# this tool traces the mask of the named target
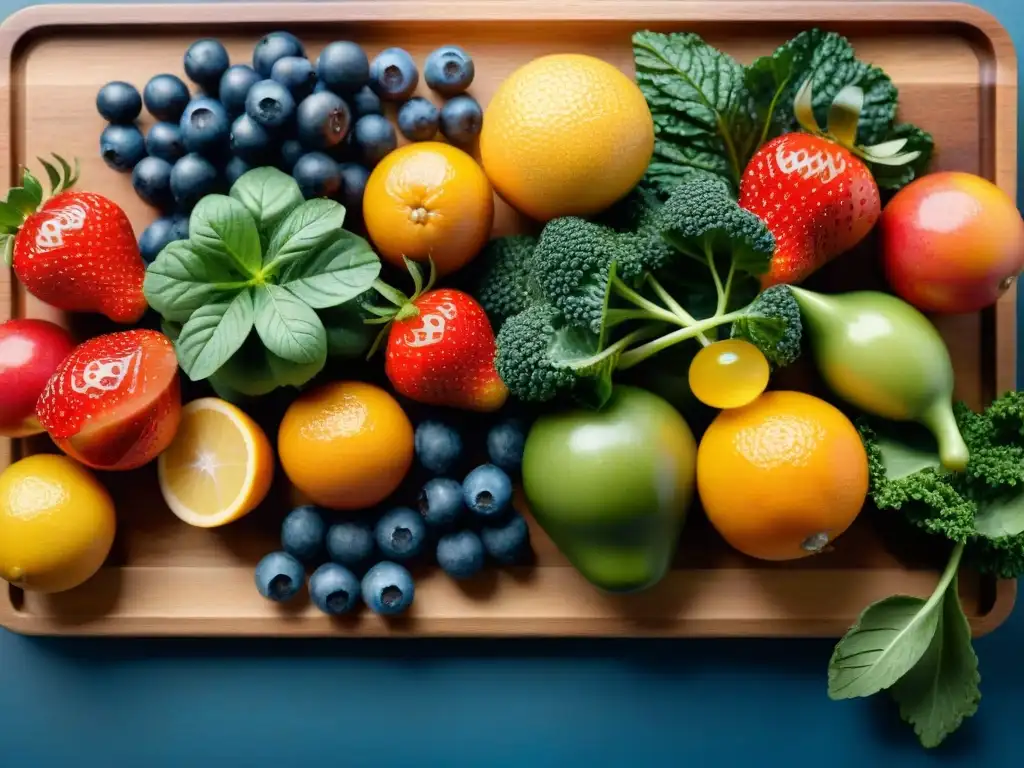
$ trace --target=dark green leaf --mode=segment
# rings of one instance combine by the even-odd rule
[[[254,301],[256,330],[265,345],[270,352],[289,361],[304,365],[325,359],[327,347],[326,334],[323,324],[312,308],[285,289],[277,285],[267,284],[255,290]]]
[[[364,324],[364,313],[358,301],[349,301],[343,304],[319,311],[318,314],[326,329],[327,337],[328,356],[333,357],[355,358],[362,357],[369,349],[377,330],[374,326]]]
[[[218,263],[224,269],[231,269],[240,276],[251,278],[261,271],[261,245],[255,221],[247,209],[238,200],[224,195],[208,195],[201,199],[192,212],[189,225],[191,249],[201,258]]]
[[[143,286],[144,294],[150,306],[166,319],[179,322],[186,322],[193,312],[206,304],[228,301],[233,294],[243,289],[246,283],[219,259],[205,259],[193,249],[191,241],[180,240],[169,243],[147,269]]]
[[[364,239],[347,231],[342,230],[336,233],[335,240],[312,254],[292,262],[282,275],[280,283],[314,309],[321,309],[341,304],[368,290],[379,275],[381,267],[379,258]]]
[[[10,188],[6,203],[26,216],[32,213],[38,208],[39,202],[29,191],[21,187]]]
[[[916,151],[920,153],[917,158],[908,163],[894,166],[869,161],[869,165],[879,187],[883,189],[896,190],[907,184],[915,178],[922,175],[926,172],[931,160],[934,148],[933,136],[914,125],[905,123],[901,123],[893,126],[881,140],[886,142],[905,138],[906,142],[900,150],[900,154]]]
[[[181,323],[170,321],[165,318],[161,318],[161,330],[172,342],[177,340],[180,335],[182,327]]]
[[[268,352],[257,334],[250,334],[241,347],[208,381],[221,396],[236,402],[242,397],[258,397],[268,394],[279,386],[268,361]]]
[[[33,210],[36,210],[41,203],[43,198],[43,189],[41,184],[29,170],[25,169],[23,173],[23,178],[22,182],[24,190],[33,202]]]
[[[940,469],[941,465],[936,442],[933,435],[925,429],[909,424],[883,421],[879,419],[866,420],[875,433],[876,441],[885,469],[886,480],[893,481],[908,477],[926,469]]]
[[[61,184],[61,177],[54,165],[41,158],[37,158],[38,161],[44,169],[47,175],[50,186],[51,193],[55,192]]]
[[[300,387],[308,382],[322,370],[326,362],[326,353],[322,356],[309,363],[299,363],[279,357],[268,351],[267,356],[268,364],[278,386],[285,386]]]
[[[341,230],[345,217],[345,209],[337,202],[326,199],[316,199],[307,201],[289,213],[273,232],[264,260],[266,271],[280,271],[296,260],[310,255],[334,239]]]
[[[24,222],[26,216],[21,211],[13,206],[4,202],[0,204],[0,225],[13,230],[19,229]]]
[[[296,181],[289,175],[275,168],[269,166],[254,169],[243,174],[231,187],[230,196],[243,204],[250,213],[257,224],[263,244],[267,245],[274,230],[283,219],[303,202],[303,197]]]
[[[184,325],[176,344],[176,348],[179,364],[192,381],[204,380],[218,370],[243,344],[253,327],[253,304],[249,289],[237,293],[230,302],[206,305],[196,310]]]

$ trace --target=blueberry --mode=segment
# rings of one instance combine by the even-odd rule
[[[167,244],[175,240],[188,239],[188,219],[181,216],[165,216],[156,219],[144,229],[139,239],[139,247],[141,256],[146,263],[151,263]],[[184,221],[184,228],[180,225]]]
[[[316,561],[324,551],[327,526],[320,509],[312,505],[305,505],[294,508],[284,519],[281,529],[281,543],[284,550],[301,561],[308,563]]]
[[[417,87],[419,76],[418,71],[412,58],[403,48],[386,48],[375,58],[370,66],[370,86],[381,99],[388,101],[402,101],[408,98]]]
[[[170,186],[170,179],[172,167],[171,163],[159,158],[150,156],[142,158],[135,166],[132,175],[132,182],[134,190],[141,199],[150,205],[162,209],[170,207],[173,203],[173,197]]]
[[[148,81],[143,91],[143,98],[146,108],[157,120],[169,122],[177,122],[180,118],[191,98],[188,88],[180,78],[170,74],[161,74],[155,76]]]
[[[322,150],[335,146],[345,138],[350,124],[350,114],[348,106],[340,96],[328,91],[310,95],[301,102],[296,111],[296,121],[299,140],[309,149]]]
[[[207,38],[196,41],[187,49],[184,58],[184,69],[187,76],[194,82],[201,86],[207,93],[216,94],[222,77],[229,66],[229,58],[227,50],[222,43],[214,39]]]
[[[488,555],[498,562],[504,565],[511,565],[519,562],[529,549],[530,544],[529,529],[525,519],[519,513],[513,513],[509,519],[499,527],[488,526],[483,528],[480,535],[485,549]]]
[[[328,530],[326,543],[329,556],[335,562],[350,567],[356,567],[366,564],[370,559],[374,550],[374,537],[373,532],[369,526],[359,522],[350,521],[333,524]]]
[[[295,110],[295,102],[290,92],[282,84],[270,79],[259,82],[252,86],[246,98],[245,110],[248,115],[262,126],[271,130],[279,129],[286,125],[292,120]]]
[[[420,423],[415,430],[414,443],[416,457],[423,468],[437,475],[445,474],[456,468],[463,456],[463,442],[459,433],[453,427],[437,421],[428,420]]]
[[[298,160],[307,151],[297,139],[288,139],[281,143],[280,152],[280,168],[287,173],[291,174]]]
[[[361,588],[363,600],[369,609],[375,613],[385,615],[394,615],[402,613],[410,607],[414,600],[415,588],[412,576],[408,570],[399,564],[387,561],[383,561],[373,566],[362,579]]]
[[[189,103],[182,115],[179,124],[184,145],[188,151],[198,153],[208,157],[216,157],[224,155],[229,145],[231,123],[226,111],[220,101],[207,97],[200,97]]]
[[[369,176],[369,170],[360,164],[347,162],[339,164],[339,170],[341,177],[341,191],[337,198],[346,208],[349,213],[356,214],[361,213],[363,196]]]
[[[443,135],[453,144],[467,144],[472,142],[475,137],[479,135],[482,126],[483,112],[478,102],[472,97],[468,95],[459,95],[446,102],[440,110],[440,129]]]
[[[224,171],[225,179],[229,187],[235,183],[239,178],[247,172],[252,169],[252,166],[240,157],[234,155],[225,166]]]
[[[259,40],[254,50],[253,61],[253,69],[263,78],[269,78],[274,64],[280,59],[289,56],[305,57],[305,50],[299,39],[289,32],[281,31],[276,31],[268,34]]]
[[[473,60],[466,51],[456,45],[448,45],[437,49],[428,55],[424,68],[424,79],[429,88],[449,98],[465,91],[473,81],[475,72]]]
[[[249,65],[237,64],[229,67],[222,75],[219,86],[219,97],[228,114],[233,117],[237,116],[245,112],[245,99],[251,87],[262,79]]]
[[[115,170],[122,172],[131,171],[138,162],[146,156],[145,142],[141,132],[135,125],[110,124],[102,132],[100,138],[100,154],[108,166]]]
[[[423,519],[418,513],[407,507],[398,507],[386,513],[380,518],[375,528],[375,539],[380,550],[386,557],[398,560],[412,559],[422,551],[427,532]]]
[[[305,580],[305,573],[303,565],[295,558],[284,552],[273,552],[260,560],[255,569],[255,580],[258,591],[266,598],[279,602],[284,602],[293,598],[300,590]]]
[[[462,579],[472,577],[482,570],[485,560],[485,550],[480,538],[475,532],[465,530],[443,536],[439,539],[436,550],[436,556],[438,564],[443,571],[453,578]]]
[[[142,99],[137,89],[131,84],[121,81],[113,81],[103,86],[99,91],[96,98],[97,110],[104,119],[111,123],[131,123],[139,116],[142,106]]]
[[[455,480],[448,478],[433,478],[424,485],[419,494],[417,502],[419,511],[426,523],[433,527],[446,527],[455,523],[462,514],[464,507],[462,485]]]
[[[354,141],[363,159],[367,165],[373,166],[380,162],[383,158],[397,147],[397,139],[395,131],[391,123],[381,115],[367,115],[357,120],[353,129],[353,135]]]
[[[357,43],[346,41],[339,41],[328,44],[320,54],[317,64],[317,73],[320,80],[332,91],[340,95],[354,93],[367,84],[370,77],[370,66],[366,53]]]
[[[216,168],[209,160],[197,154],[192,153],[186,155],[177,161],[172,168],[170,182],[173,196],[180,209],[190,211],[201,198],[217,191],[220,185],[220,178]]]
[[[399,109],[397,115],[397,122],[400,130],[405,137],[411,141],[426,141],[433,138],[437,132],[439,124],[439,112],[436,106],[427,99],[420,97],[414,97],[403,104]]]
[[[382,115],[382,104],[380,99],[375,92],[366,85],[347,98],[354,118],[358,118],[369,114]]]
[[[250,163],[259,164],[270,155],[273,144],[270,133],[253,119],[246,114],[241,114],[232,124],[230,135],[230,146],[234,155]]]
[[[495,425],[489,430],[486,440],[487,451],[491,462],[506,472],[511,474],[518,473],[521,466],[525,440],[525,433],[522,423],[517,419],[507,419]]]
[[[296,161],[292,174],[299,186],[305,199],[334,196],[341,190],[341,177],[337,162],[322,152],[311,152],[303,155]]]
[[[157,122],[149,130],[145,138],[146,150],[150,156],[157,157],[172,163],[176,161],[186,153],[179,124],[166,122]]]
[[[297,103],[313,92],[317,82],[317,75],[308,59],[296,56],[287,56],[275,61],[271,71],[271,79],[284,85],[289,91]]]
[[[356,606],[360,596],[361,588],[360,582],[348,569],[336,563],[330,562],[319,566],[311,575],[309,581],[309,591],[312,601],[320,611],[328,615],[342,615],[349,612]]]
[[[484,464],[472,470],[463,481],[464,504],[473,512],[484,520],[500,520],[510,504],[512,495],[512,484],[508,475],[498,467],[492,464]]]

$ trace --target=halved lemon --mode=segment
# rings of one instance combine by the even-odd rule
[[[209,528],[227,524],[246,515],[262,502],[269,490],[273,478],[274,458],[270,442],[260,427],[246,414],[234,405],[218,398],[208,397],[192,401],[183,408],[180,425],[173,442],[158,458],[159,483],[165,502],[175,515],[190,525]]]

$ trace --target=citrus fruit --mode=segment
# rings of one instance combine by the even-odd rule
[[[382,501],[398,487],[409,469],[413,458],[413,429],[410,421],[396,400],[380,387],[362,382],[344,381],[328,383],[305,392],[290,405],[281,422],[278,437],[278,454],[285,472],[292,484],[313,502],[328,508],[350,510],[366,509]]]
[[[709,521],[730,545],[747,555],[766,560],[792,560],[819,552],[848,528],[860,512],[868,490],[868,461],[860,436],[848,418],[834,406],[807,393],[770,390],[745,407],[722,411],[707,429],[698,447],[697,468],[698,492]]]
[[[36,454],[12,463],[0,476],[0,578],[26,590],[51,593],[64,591],[82,584],[96,573],[108,556],[115,536],[116,522],[114,504],[107,490],[87,469],[63,455]]]
[[[727,339],[705,346],[694,356],[688,371],[688,382],[695,397],[708,406],[720,409],[740,407],[748,404],[764,392],[770,379],[769,365],[763,353],[751,343],[741,339]]]
[[[420,142],[403,147],[387,155],[374,169],[366,184],[363,203],[363,216],[367,232],[381,256],[395,266],[404,267],[402,256],[425,263],[430,256],[440,276],[454,272],[476,256],[490,236],[494,213],[493,191],[483,171],[470,155],[450,145],[438,142]]]
[[[207,528],[220,526],[243,517],[262,502],[269,490],[273,478],[274,458],[270,442],[260,427],[246,414],[232,404],[214,397],[205,397],[190,402],[183,408],[180,426],[172,443],[159,457],[157,463],[159,483],[165,502],[176,516],[190,525]]]
[[[516,70],[500,85],[486,109],[480,139],[480,157],[485,172],[499,194],[512,206],[540,222],[564,215],[588,215],[602,211],[630,191],[641,180],[653,155],[654,125],[646,100],[636,84],[612,64],[587,55],[558,54],[539,57]]]

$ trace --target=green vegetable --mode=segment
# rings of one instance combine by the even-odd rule
[[[491,240],[470,266],[473,273],[465,289],[477,299],[487,314],[496,333],[508,318],[526,309],[530,304],[536,289],[531,280],[529,266],[529,258],[537,243],[537,239],[529,235],[518,234]]]
[[[174,340],[180,366],[192,381],[209,379],[217,389],[237,395],[254,396],[265,394],[280,386],[301,386],[322,370],[331,349],[350,350],[361,345],[355,340],[365,335],[361,310],[334,314],[327,328],[321,313],[345,306],[372,287],[380,272],[380,261],[364,239],[342,229],[345,212],[340,204],[323,198],[304,202],[293,178],[273,168],[258,168],[241,176],[227,195],[207,195],[191,213],[188,240],[170,243],[148,268],[143,288],[149,304],[161,315]]]
[[[856,421],[868,454],[871,498],[880,511],[898,511],[909,526],[953,545],[946,567],[930,599],[892,596],[869,607],[837,646],[829,666],[829,696],[836,699],[868,696],[887,689],[899,705],[902,717],[913,726],[923,746],[934,747],[976,711],[980,700],[978,663],[971,644],[969,627],[957,595],[957,572],[962,562],[981,572],[1004,578],[1019,578],[1024,569],[1024,393],[1006,393],[978,415],[959,402],[954,407],[956,421],[971,454],[964,472],[950,472],[943,467],[935,441],[926,433],[908,430],[904,425],[863,417]]]
[[[637,81],[650,107],[656,130],[655,152],[645,180],[663,195],[692,173],[713,173],[738,190],[743,171],[756,149],[770,138],[800,129],[795,110],[798,93],[808,81],[813,92],[812,112],[818,124],[824,124],[833,101],[846,86],[858,86],[865,96],[855,137],[880,187],[898,189],[926,170],[934,146],[931,136],[913,125],[896,122],[898,91],[884,71],[857,59],[846,37],[814,28],[798,35],[767,56],[760,57],[746,67],[691,33],[636,32],[633,39]],[[912,162],[895,166],[886,161],[886,152],[919,152]]]
[[[800,347],[800,312],[785,286],[757,297],[757,276],[768,269],[775,241],[762,220],[739,207],[726,185],[712,176],[693,175],[678,186],[664,205],[639,191],[595,221],[566,217],[552,220],[544,227],[536,247],[527,254],[530,305],[503,323],[497,336],[496,368],[513,395],[524,401],[543,402],[570,393],[587,404],[600,407],[611,393],[612,372],[631,368],[657,353],[693,338],[708,345],[722,328],[734,323],[732,333],[756,344],[775,365],[787,365],[797,358]],[[516,289],[519,272],[491,282],[491,292],[511,295]]]

